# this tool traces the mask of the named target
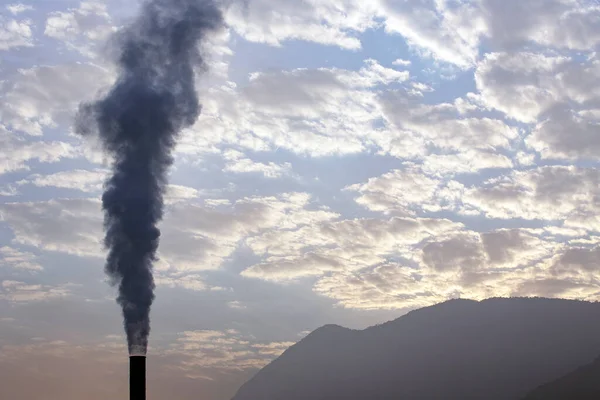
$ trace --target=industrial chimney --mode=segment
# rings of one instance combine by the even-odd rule
[[[146,356],[140,355],[131,355],[130,358],[129,381],[130,385],[130,400],[146,400]]]

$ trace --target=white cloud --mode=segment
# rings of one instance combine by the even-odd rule
[[[186,358],[181,367],[185,371],[192,371],[196,368],[209,367],[214,371],[227,371],[260,368],[267,364],[282,353],[295,342],[258,342],[247,336],[235,330],[230,330],[221,331],[207,330],[181,332],[177,341],[165,354],[171,355],[176,354]]]
[[[518,52],[488,54],[479,64],[475,74],[475,79],[481,94],[480,100],[488,107],[502,111],[509,117],[532,125],[530,136],[526,140],[526,144],[546,159],[588,159],[597,160],[600,143],[594,133],[600,117],[600,91],[598,67],[600,62],[595,54],[583,61],[563,56],[550,56],[536,53]]]
[[[463,68],[470,68],[477,62],[482,42],[494,50],[512,50],[524,48],[533,42],[539,45],[560,50],[574,50],[589,51],[595,47],[600,40],[598,17],[600,13],[600,6],[591,2],[581,2],[574,0],[533,0],[529,1],[509,0],[501,2],[494,0],[476,0],[460,2],[447,1],[419,0],[408,2],[399,2],[391,0],[380,0],[381,8],[379,14],[384,20],[386,31],[399,33],[423,55],[431,55],[435,59],[451,63]]]
[[[345,84],[349,87],[364,88],[371,88],[380,85],[390,85],[390,84],[403,82],[409,79],[410,73],[407,71],[398,71],[394,69],[387,68],[380,65],[375,59],[368,59],[364,61],[365,65],[358,71],[350,71],[335,69],[331,70],[336,74],[339,81]]]
[[[558,101],[563,94],[558,91],[556,86],[558,67],[567,64],[570,60],[565,57],[528,53],[490,53],[478,64],[475,74],[475,81],[485,104],[506,113],[508,116],[527,123],[535,122],[539,114]]]
[[[408,78],[408,72],[386,68],[372,60],[366,60],[364,67],[357,71],[329,68],[263,72],[251,74],[249,84],[240,88],[233,84],[212,88],[203,96],[203,112],[195,126],[183,133],[176,151],[186,154],[193,154],[217,151],[218,144],[226,144],[258,151],[266,151],[280,148],[302,155],[318,156],[351,154],[365,151],[368,146],[388,135],[388,130],[380,127],[382,116],[373,89],[379,86],[400,84]]]
[[[45,29],[44,33],[49,36],[54,38],[65,39],[71,36],[75,35],[79,33],[79,29],[77,23],[75,19],[74,14],[70,13],[58,12],[54,12],[47,20]]]
[[[392,64],[398,66],[409,66],[411,65],[411,61],[409,60],[399,59],[397,59],[393,61]]]
[[[444,181],[424,174],[421,169],[411,164],[406,164],[403,170],[393,170],[378,177],[370,178],[366,183],[352,185],[344,189],[357,192],[361,195],[356,198],[356,202],[369,209],[387,214],[414,215],[418,211],[427,211],[431,212],[455,209],[464,189],[461,184],[455,181]]]
[[[252,266],[242,272],[243,276],[276,281],[287,281],[307,276],[318,276],[331,271],[354,271],[385,262],[388,258],[403,254],[426,238],[447,232],[461,229],[463,225],[442,219],[419,219],[395,217],[387,220],[375,219],[360,219],[323,222],[317,225],[306,226],[296,230],[272,230],[247,240],[247,244],[256,254],[266,258],[263,262]]]
[[[324,211],[310,211],[306,209],[311,197],[304,194],[293,193],[274,197],[259,197],[242,199],[227,207],[208,208],[188,203],[174,206],[169,209],[162,226],[164,230],[160,250],[160,256],[170,267],[180,271],[191,271],[216,269],[235,251],[241,240],[248,236],[274,227],[293,228],[335,218],[336,214]]]
[[[5,267],[14,268],[18,270],[40,271],[44,268],[38,263],[37,256],[29,252],[24,252],[8,246],[0,247],[0,267]]]
[[[564,282],[567,289],[573,290],[578,288],[589,293],[582,298],[597,296],[598,292],[597,282],[599,277],[598,266],[600,262],[600,247],[597,246],[593,247],[588,246],[586,247],[580,246],[568,248],[553,258],[553,262],[549,270],[551,274],[551,279]]]
[[[3,299],[13,303],[23,303],[45,301],[69,296],[70,292],[68,288],[70,285],[52,286],[37,284],[29,284],[18,281],[5,280],[1,282],[0,289],[0,299]]]
[[[37,247],[41,249],[83,256],[102,256],[102,246],[101,242],[103,222],[100,201],[88,199],[54,199],[46,202],[0,203],[0,219],[10,226],[15,236],[14,242]]]
[[[493,296],[538,295],[538,290],[549,290],[551,283],[543,281],[552,278],[552,273],[540,266],[548,262],[561,245],[543,239],[525,230],[500,230],[482,234],[466,231],[452,233],[429,238],[412,251],[420,254],[416,259],[418,265],[410,267],[405,264],[388,262],[355,272],[336,272],[325,276],[317,281],[314,288],[316,292],[337,300],[343,307],[365,309],[402,309],[423,307],[457,297],[482,299]],[[559,292],[569,298],[577,298],[576,292]]]
[[[421,103],[419,96],[411,96],[400,89],[383,93],[378,99],[385,117],[404,137],[405,144],[401,140],[399,144],[417,151],[416,157],[424,159],[423,171],[432,174],[451,174],[471,172],[487,168],[509,168],[513,165],[511,160],[499,151],[511,149],[512,142],[518,138],[519,132],[501,120],[477,115],[476,109],[472,111],[457,100],[454,104],[450,103],[428,104]],[[404,150],[392,148],[388,151],[393,155]],[[420,143],[420,147],[413,145],[410,141]]]
[[[514,53],[489,53],[478,65],[475,75],[476,84],[480,91],[482,101],[489,107],[500,110],[510,117],[526,123],[533,123],[548,116],[552,120],[557,107],[561,103],[567,103],[576,110],[595,110],[599,104],[600,92],[598,65],[599,61],[595,55],[582,62],[565,56],[551,56],[537,53],[523,52]]]
[[[187,201],[196,199],[200,196],[201,192],[194,188],[186,186],[173,184],[168,184],[166,192],[164,196],[166,204],[173,204],[179,202]]]
[[[14,19],[8,19],[0,15],[0,50],[7,50],[19,47],[29,47],[33,46],[32,22],[29,20],[24,20],[18,21]]]
[[[304,40],[326,45],[334,45],[347,49],[356,50],[362,46],[356,35],[375,25],[374,16],[375,4],[371,2],[350,1],[346,0],[333,3],[328,1],[316,0],[310,0],[301,3],[293,0],[282,0],[277,2],[275,7],[273,0],[249,0],[241,3],[237,2],[232,4],[225,12],[226,21],[236,32],[247,40],[278,46],[285,40]]]
[[[159,254],[161,261],[160,269],[169,273],[161,278],[165,285],[174,284],[174,273],[217,269],[227,257],[231,255],[245,237],[274,227],[293,228],[335,218],[337,214],[319,210],[314,211],[306,209],[310,202],[310,196],[300,193],[291,193],[273,197],[256,197],[244,198],[225,208],[208,208],[186,201],[173,202],[167,209],[164,220],[160,226],[162,233]],[[50,201],[0,204],[0,219],[9,225],[15,236],[14,242],[37,247],[41,249],[82,256],[104,257],[102,239],[103,220],[100,201],[93,199],[55,199]],[[178,285],[190,288],[199,285],[194,279],[188,282],[184,276]]]
[[[314,288],[315,292],[333,299],[346,308],[374,310],[372,309],[394,309],[417,308],[437,303],[448,299],[453,293],[454,289],[451,284],[435,287],[430,283],[426,284],[419,280],[419,276],[413,269],[394,264],[383,264],[370,271],[365,271],[359,275],[350,273],[333,274],[322,278],[316,283]]]
[[[226,11],[226,19],[236,32],[248,40],[278,46],[284,41],[293,39],[309,41],[326,45],[333,45],[352,50],[362,48],[358,34],[383,24],[387,32],[400,33],[410,45],[441,60],[456,64],[462,67],[469,67],[475,62],[480,37],[487,31],[485,19],[478,7],[470,2],[463,2],[458,7],[442,1],[420,0],[402,4],[388,0],[366,1],[346,0],[333,3],[322,0],[312,0],[301,3],[289,0],[277,2],[276,7],[272,0],[253,0],[242,3],[235,3]]]
[[[0,175],[9,172],[29,169],[27,163],[32,160],[48,163],[57,162],[64,158],[71,158],[77,155],[76,149],[71,145],[65,142],[53,141],[52,142],[35,140],[27,140],[14,133],[10,132],[0,125],[0,146],[3,150],[0,153]]]
[[[0,102],[0,116],[4,124],[16,131],[21,131],[31,135],[42,135],[43,129],[49,127],[58,127],[67,128],[71,126],[73,117],[79,102],[92,100],[99,90],[108,86],[113,77],[111,72],[97,65],[89,63],[74,63],[54,66],[41,66],[28,69],[22,69],[7,82],[4,88],[5,92]]]
[[[111,174],[111,170],[105,169],[84,170],[78,169],[74,169],[59,172],[47,175],[37,174],[31,175],[16,183],[20,186],[28,184],[40,187],[49,187],[78,190],[87,193],[97,193],[103,190],[104,184]],[[170,204],[197,199],[201,193],[198,190],[187,186],[172,184],[168,184],[164,195],[165,203]]]
[[[466,191],[463,197],[463,202],[482,211],[487,217],[507,219],[518,218],[531,220],[558,221],[563,223],[568,227],[595,230],[600,229],[599,210],[595,200],[600,194],[600,187],[598,183],[600,179],[599,171],[594,168],[579,168],[572,166],[550,166],[536,168],[524,171],[514,171],[510,174],[489,180],[479,187],[475,187]]]
[[[323,0],[311,0],[300,3],[289,0],[275,2],[271,0],[250,0],[243,3],[235,3],[226,10],[226,19],[236,32],[247,40],[279,46],[286,40],[303,40],[352,50],[361,48],[359,34],[370,28],[383,25],[388,33],[400,34],[421,56],[430,56],[437,60],[453,64],[461,68],[470,68],[477,62],[482,42],[496,50],[523,48],[532,43],[561,50],[592,50],[600,40],[600,36],[597,32],[600,8],[597,4],[568,0],[534,0],[530,1],[510,0],[503,2],[492,0],[447,1],[421,0],[402,2],[391,0],[364,1],[346,0],[333,3]]]
[[[541,154],[542,158],[549,159],[565,159],[570,160],[585,159],[598,160],[600,156],[600,138],[597,133],[600,126],[600,110],[574,110],[563,104],[559,104],[547,113],[547,118],[535,126],[530,136],[526,139],[526,143]]]
[[[16,187],[13,184],[10,184],[6,185],[0,186],[0,197],[11,197],[16,195],[19,194],[19,193]]]
[[[117,30],[112,24],[111,18],[107,11],[107,6],[104,1],[82,1],[78,8],[73,8],[66,11],[56,11],[49,14],[45,25],[44,34],[49,37],[63,41],[67,47],[77,51],[86,56],[92,58],[96,58],[95,47],[95,41],[103,41],[112,33]]]
[[[372,60],[366,60],[364,67],[357,71],[337,69],[301,69],[253,73],[247,86],[239,88],[232,84],[213,89],[206,95],[203,112],[194,128],[184,132],[177,148],[178,153],[188,155],[206,152],[215,153],[224,144],[261,152],[282,148],[300,155],[319,156],[343,155],[369,152],[375,149],[381,154],[388,154],[399,158],[424,159],[426,169],[432,174],[446,174],[466,172],[487,168],[507,168],[512,166],[511,159],[497,151],[508,149],[518,137],[518,131],[500,120],[476,115],[479,109],[468,96],[453,103],[421,104],[421,96],[409,95],[418,88],[429,90],[415,82],[407,82],[407,73],[386,68]],[[246,161],[235,168],[269,170],[277,167],[273,165],[251,165]],[[389,92],[392,86],[403,88]]]
[[[228,307],[232,308],[233,309],[242,310],[247,308],[248,307],[241,302],[239,301],[231,301],[227,303]]]
[[[193,275],[187,275],[180,277],[166,276],[159,272],[158,274],[155,274],[154,279],[156,285],[161,286],[166,286],[172,288],[182,288],[195,291],[203,291],[209,289],[209,288],[204,281],[201,276],[192,274]]]
[[[291,175],[292,165],[287,162],[282,164],[278,164],[273,162],[263,163],[253,161],[245,156],[244,153],[234,150],[228,149],[223,154],[227,162],[223,170],[238,173],[259,173],[268,178],[279,178],[285,175]]]
[[[467,68],[473,65],[477,59],[480,36],[486,32],[485,20],[473,2],[467,2],[453,3],[444,1],[424,0],[418,0],[407,2],[398,2],[391,0],[380,0],[381,8],[380,12],[385,19],[385,28],[388,32],[402,34],[409,44],[440,60],[451,63],[463,68]]]
[[[493,0],[481,0],[481,13],[485,16],[488,33],[493,45],[505,49],[513,49],[519,46],[523,46],[530,42],[557,49],[589,50],[600,42],[598,16],[600,8],[595,2],[568,0],[533,0],[529,1],[509,0],[501,2]]]
[[[35,174],[30,176],[23,180],[18,182],[19,185],[30,184],[40,187],[52,187],[68,189],[74,189],[86,192],[96,192],[100,191],[109,171],[101,169],[89,170],[74,169],[74,170],[63,171],[48,175]]]
[[[10,4],[6,6],[6,9],[12,13],[14,15],[15,15],[28,11],[34,10],[34,7],[30,5],[26,5],[21,3],[13,3],[15,4]]]

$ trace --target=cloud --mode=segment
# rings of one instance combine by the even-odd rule
[[[72,8],[65,11],[56,11],[49,14],[45,24],[44,33],[48,37],[60,40],[65,43],[67,47],[91,58],[95,58],[95,41],[101,42],[108,38],[110,34],[116,31],[116,27],[112,26],[112,21],[104,1],[91,1],[82,1],[78,8]]]
[[[0,286],[0,299],[6,300],[12,303],[23,303],[45,301],[68,296],[70,293],[68,289],[69,285],[55,286],[36,284],[29,284],[19,281],[3,280]]]
[[[184,357],[181,369],[189,374],[192,370],[200,368],[209,368],[213,371],[230,371],[261,368],[278,356],[295,342],[271,342],[265,343],[257,342],[235,330],[216,331],[206,330],[186,331],[180,334],[176,344],[164,353],[169,354],[176,354]]]
[[[494,46],[506,49],[511,49],[532,42],[555,49],[588,50],[596,46],[600,39],[598,32],[599,25],[598,20],[600,9],[594,2],[580,2],[569,0],[535,0],[524,2],[517,0],[510,0],[500,3],[493,0],[482,0],[481,5],[481,12],[485,17],[488,30],[487,35],[491,40]]]
[[[406,309],[425,306],[456,297],[483,299],[491,296],[532,295],[551,287],[554,277],[548,266],[555,255],[563,252],[571,246],[552,235],[570,234],[578,236],[581,232],[548,231],[541,229],[501,229],[485,232],[471,231],[461,224],[442,219],[395,217],[388,220],[372,219],[325,221],[315,226],[307,226],[294,230],[269,231],[248,239],[247,244],[263,261],[243,270],[242,276],[277,282],[289,282],[308,277],[314,278],[314,291],[337,301],[342,307],[364,309]],[[577,298],[576,294],[586,286],[580,282],[559,293],[570,298]]]
[[[385,18],[385,28],[388,32],[401,34],[409,44],[439,60],[454,64],[462,68],[470,68],[476,60],[478,52],[479,38],[486,30],[485,22],[476,5],[471,2],[463,2],[456,4],[430,0],[419,0],[408,2],[396,2],[392,0],[379,0],[381,8],[380,14]]]
[[[292,257],[270,257],[266,261],[252,266],[242,272],[242,276],[253,278],[258,278],[266,280],[283,282],[313,276],[320,276],[327,272],[345,269],[344,259],[335,255],[323,254],[309,252],[300,256]]]
[[[598,16],[600,9],[597,4],[567,0],[534,0],[526,2],[511,0],[500,3],[494,0],[479,0],[459,2],[424,0],[401,2],[390,0],[363,1],[347,0],[334,4],[318,0],[311,0],[300,4],[290,0],[275,2],[271,0],[251,0],[241,3],[235,3],[227,9],[226,16],[227,21],[237,33],[249,41],[281,46],[284,41],[301,40],[353,50],[361,48],[360,34],[369,29],[383,26],[387,33],[400,34],[419,55],[425,56],[466,69],[473,67],[478,61],[480,48],[483,42],[494,50],[512,50],[525,47],[532,43],[559,50],[579,50],[586,51],[595,47],[600,40],[598,29]]]
[[[36,271],[40,271],[44,268],[38,263],[37,256],[29,252],[24,252],[8,246],[0,247],[0,267],[13,268],[19,270]]]
[[[586,123],[594,123],[600,98],[599,74],[597,69],[598,59],[594,54],[583,62],[564,56],[552,56],[539,53],[524,52],[508,53],[488,53],[476,68],[475,79],[482,101],[486,106],[503,112],[509,117],[525,123],[537,123],[530,144],[537,150],[547,156],[564,155],[590,155],[582,149],[586,145],[595,146],[594,138],[587,132]],[[574,144],[568,146],[566,137],[575,137]]]
[[[162,270],[171,273],[161,278],[166,286],[174,284],[174,273],[217,269],[237,248],[241,240],[249,236],[274,227],[292,229],[335,218],[337,214],[321,210],[309,210],[310,196],[302,193],[289,193],[274,197],[250,197],[241,199],[232,204],[217,208],[207,207],[188,201],[170,202],[161,229],[162,233],[159,254]],[[102,242],[103,220],[100,201],[95,199],[54,199],[49,201],[0,204],[0,219],[9,225],[15,235],[14,242],[37,247],[40,249],[81,256],[104,257]],[[178,285],[191,288],[202,286],[193,276],[182,277]]]
[[[527,266],[551,254],[561,245],[539,236],[534,232],[524,229],[501,229],[480,234],[481,242],[486,256],[486,263],[491,266],[497,268],[516,268],[520,266]]]
[[[432,242],[425,245],[422,250],[422,261],[424,265],[436,272],[444,272],[455,269],[472,270],[482,266],[485,258],[480,244],[478,235],[470,233],[461,233],[444,240]]]
[[[558,91],[556,75],[559,67],[569,63],[569,58],[558,56],[547,56],[542,54],[528,53],[488,53],[478,65],[475,74],[475,81],[485,104],[503,112],[508,116],[527,123],[535,122],[539,114],[557,102],[563,94]]]
[[[155,273],[154,281],[156,285],[161,286],[166,286],[172,288],[181,288],[196,291],[203,291],[209,289],[209,288],[204,281],[201,276],[194,274],[181,277],[163,276],[159,270],[158,273]]]
[[[277,46],[288,40],[302,40],[314,42],[325,45],[332,45],[351,50],[361,49],[361,44],[357,34],[377,25],[373,19],[375,10],[371,2],[346,1],[334,3],[315,0],[301,3],[291,0],[278,1],[276,8],[274,2],[270,0],[250,0],[240,3],[233,3],[225,13],[226,21],[236,32],[247,40]]]
[[[67,170],[48,175],[36,174],[31,175],[24,179],[16,183],[21,186],[30,184],[39,187],[51,187],[56,188],[78,190],[85,193],[99,193],[103,190],[104,184],[110,173],[108,169],[96,169],[90,170],[75,169],[71,170]],[[169,184],[166,189],[165,196],[165,204],[173,204],[179,202],[192,200],[198,198],[200,194],[199,190],[186,186],[173,184]]]
[[[247,85],[238,88],[234,83],[211,89],[209,95],[204,96],[203,112],[195,126],[183,133],[177,151],[188,155],[217,151],[219,145],[226,144],[257,151],[284,149],[300,155],[323,156],[353,154],[365,151],[368,147],[391,134],[387,129],[381,127],[382,115],[373,90],[391,85],[402,85],[408,78],[408,72],[386,68],[372,60],[366,60],[363,67],[357,71],[332,68],[284,70],[252,73]]]
[[[416,308],[437,303],[445,300],[453,294],[453,288],[448,284],[434,288],[431,283],[427,284],[419,281],[419,277],[412,269],[395,264],[383,264],[370,271],[365,271],[359,275],[350,273],[333,274],[322,278],[315,284],[314,291],[319,294],[335,300],[342,306],[347,308],[372,310],[377,309],[397,309]],[[449,288],[450,293],[446,293]]]
[[[399,59],[397,59],[393,61],[392,64],[398,66],[409,66],[411,65],[411,61],[409,60]]]
[[[345,190],[357,192],[361,195],[356,198],[356,202],[370,210],[384,213],[411,216],[420,211],[434,212],[444,210],[455,210],[464,188],[461,184],[455,181],[449,181],[445,182],[441,180],[423,173],[420,168],[412,164],[405,164],[405,168],[401,170],[393,170],[378,177],[370,178],[365,184],[356,184],[346,187]]]
[[[381,154],[389,154],[399,158],[424,159],[426,170],[431,173],[469,172],[479,169],[512,167],[512,161],[498,150],[508,149],[518,137],[518,131],[500,120],[477,116],[469,110],[478,109],[468,98],[455,102],[430,105],[422,104],[419,96],[412,96],[402,89],[379,95],[372,90],[380,85],[402,85],[407,76],[398,71],[387,69],[368,59],[360,71],[329,69],[279,71],[252,74],[249,85],[240,89],[233,87],[222,88],[210,98],[196,127],[184,134],[178,151],[190,154],[199,151],[213,151],[219,143],[229,143],[259,151],[283,148],[299,154],[315,156],[340,155],[365,152],[372,147],[378,148]],[[215,132],[213,136],[204,135],[206,131]],[[258,169],[266,169],[266,166],[251,166]],[[414,92],[414,81],[408,90]],[[285,93],[280,91],[280,87],[286,87]]]
[[[19,47],[32,47],[33,45],[32,20],[23,20],[19,21],[0,16],[0,50],[4,50],[4,51]]]
[[[244,3],[234,3],[226,13],[226,19],[236,32],[249,41],[265,43],[277,46],[288,40],[303,40],[326,45],[332,45],[351,50],[361,49],[361,43],[358,35],[369,29],[384,25],[387,32],[399,33],[414,47],[437,58],[466,68],[474,63],[480,38],[486,31],[485,19],[479,8],[475,4],[465,3],[455,7],[442,2],[422,0],[404,4],[386,0],[367,2],[348,0],[334,4],[317,0],[312,0],[301,4],[291,1],[277,2],[277,8],[271,0],[252,0]]]
[[[10,172],[29,169],[28,162],[32,160],[47,163],[55,163],[64,158],[72,158],[77,156],[77,151],[71,144],[57,141],[28,140],[7,130],[0,124],[0,146],[3,150],[0,154],[0,175]]]
[[[182,185],[172,184],[168,184],[166,191],[164,196],[166,204],[173,204],[179,202],[188,201],[196,199],[201,195],[201,191],[191,187]]]
[[[383,263],[389,258],[405,252],[426,238],[445,232],[462,229],[461,224],[442,219],[400,218],[394,217],[389,219],[363,219],[332,221],[326,221],[316,225],[306,226],[296,230],[273,230],[247,240],[248,245],[258,256],[266,257],[264,262],[251,266],[242,272],[243,276],[274,281],[288,281],[304,277],[319,276],[332,271],[355,271]]]
[[[17,15],[21,13],[34,10],[34,7],[30,5],[26,5],[21,3],[13,3],[15,4],[10,4],[6,6],[6,9],[12,13],[13,15]]]
[[[596,230],[600,228],[598,220],[598,208],[595,200],[599,194],[599,171],[595,168],[580,168],[573,166],[549,166],[535,168],[524,171],[514,171],[509,174],[488,180],[481,186],[471,188],[464,193],[463,202],[481,211],[489,218],[498,218],[505,219],[520,218],[530,220],[555,221],[562,222],[566,227]]]
[[[308,225],[337,217],[334,213],[318,210],[314,211],[306,209],[310,202],[310,196],[300,193],[291,193],[273,197],[253,197],[241,199],[228,206],[216,208],[208,208],[195,204],[188,203],[174,206],[169,210],[164,220],[160,256],[170,267],[180,271],[193,271],[217,269],[227,257],[231,256],[244,238],[275,227],[290,229]]]
[[[408,92],[401,90],[383,92],[378,98],[385,117],[405,138],[387,152],[400,157],[412,151],[415,157],[424,159],[423,171],[434,174],[451,174],[472,172],[488,168],[509,168],[513,165],[511,160],[500,151],[510,149],[512,142],[519,137],[518,130],[501,120],[482,116],[476,104],[465,105],[470,101],[469,97],[457,100],[453,103],[426,104],[421,102],[420,96],[411,96]],[[416,151],[410,140],[420,144]]]
[[[553,276],[545,266],[562,245],[541,238],[526,230],[499,230],[482,234],[469,231],[456,232],[429,238],[423,243],[414,248],[413,253],[419,254],[413,267],[403,263],[386,262],[358,271],[336,272],[322,277],[315,283],[314,290],[318,293],[336,300],[342,307],[358,309],[411,309],[431,305],[451,298],[462,297],[473,299],[482,299],[494,296],[532,296],[550,288]],[[575,284],[570,286],[575,292],[562,291],[553,295],[577,298],[576,291],[590,285]],[[410,254],[405,254],[408,259]]]
[[[6,185],[0,186],[0,197],[11,197],[16,195],[19,194],[19,193],[14,184],[10,184]]]
[[[282,164],[278,164],[273,162],[265,163],[255,162],[245,156],[244,153],[234,150],[229,149],[224,152],[223,155],[227,162],[223,170],[225,171],[237,173],[259,173],[268,178],[279,178],[285,175],[291,175],[292,165],[288,162]]]
[[[567,249],[557,257],[551,269],[554,274],[562,279],[576,279],[585,282],[596,279],[598,272],[598,265],[600,261],[600,247],[597,246],[593,247],[575,247]]]
[[[0,117],[7,128],[34,136],[41,136],[45,128],[51,128],[59,126],[70,127],[74,113],[80,101],[91,100],[101,88],[105,88],[113,78],[111,72],[97,65],[89,63],[72,63],[53,66],[40,66],[20,70],[8,80],[3,88],[4,94],[0,102]]]
[[[55,251],[82,256],[102,256],[101,234],[103,224],[100,201],[88,199],[54,199],[46,202],[29,202],[0,204],[0,220],[10,225],[15,236],[14,241],[21,244],[38,247],[43,250]]]
[[[35,174],[30,176],[25,179],[18,182],[19,185],[30,184],[40,187],[52,187],[79,190],[85,192],[97,192],[101,190],[103,183],[107,177],[108,171],[103,169],[87,170],[74,169],[72,170],[63,171],[48,175]]]
[[[529,1],[511,0],[500,2],[493,0],[483,0],[459,2],[445,2],[429,0],[421,0],[404,3],[391,0],[380,0],[381,9],[378,14],[384,19],[386,31],[400,34],[423,55],[430,55],[435,59],[453,64],[461,68],[470,68],[477,63],[482,43],[494,50],[513,50],[525,48],[532,43],[557,50],[575,50],[588,51],[596,46],[600,40],[598,17],[600,13],[600,7],[592,2],[578,2],[570,0],[535,0]]]
[[[248,307],[241,302],[239,301],[231,301],[227,303],[228,307],[233,309],[242,310],[247,308]]]
[[[597,109],[585,110],[575,110],[563,103],[560,103],[548,110],[546,118],[535,126],[531,134],[526,140],[527,145],[539,152],[543,159],[559,159],[575,161],[579,159],[598,160],[600,156],[600,139],[597,134],[600,123],[600,114]]]

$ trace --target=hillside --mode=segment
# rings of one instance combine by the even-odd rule
[[[564,376],[537,388],[524,397],[523,400],[562,400],[566,399],[581,400],[595,400],[600,399],[600,356],[591,363],[578,368]]]
[[[600,352],[600,304],[556,299],[491,299],[483,301],[455,300],[411,312],[395,320],[360,331],[329,324],[318,329],[290,348],[241,387],[233,400],[364,399],[479,399],[496,400],[519,399],[535,388],[592,361]]]

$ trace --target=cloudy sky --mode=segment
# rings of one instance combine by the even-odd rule
[[[222,6],[227,28],[200,44],[209,65],[196,84],[204,108],[198,122],[180,135],[171,172],[155,279],[157,284],[149,352],[150,398],[226,400],[253,373],[311,330],[330,322],[358,329],[400,316],[409,310],[457,297],[480,299],[496,296],[538,296],[598,300],[600,296],[600,168],[600,3],[592,0],[229,0]],[[126,351],[119,308],[103,273],[101,191],[111,163],[96,141],[82,139],[73,132],[73,114],[79,103],[98,98],[115,79],[114,51],[109,38],[136,14],[139,3],[113,0],[34,0],[17,3],[1,1],[0,12],[0,398],[99,399],[123,395],[127,389]]]

